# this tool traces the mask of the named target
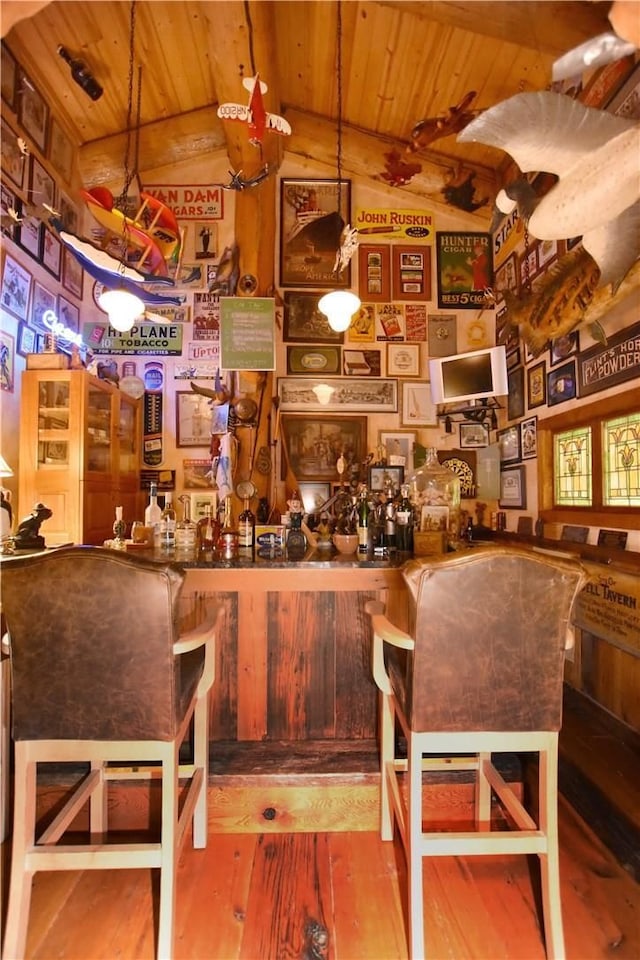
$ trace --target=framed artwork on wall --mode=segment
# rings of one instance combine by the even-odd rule
[[[460,448],[480,448],[489,446],[489,425],[483,422],[463,421],[459,425]]]
[[[31,309],[31,325],[36,329],[43,332],[47,329],[44,320],[46,312],[55,312],[56,308],[56,296],[37,281],[35,281]]]
[[[370,245],[360,244],[358,250],[358,263],[359,293],[362,302],[388,302],[391,298],[390,259],[390,249],[388,245]]]
[[[6,186],[4,182],[0,182],[0,202],[2,217],[2,223],[1,227],[2,235],[16,241],[19,231],[19,225],[9,211],[12,211],[19,216],[21,204],[15,193]]]
[[[344,348],[342,351],[342,373],[346,376],[354,376],[358,377],[363,376],[380,377],[382,373],[381,360],[381,351],[374,349],[350,349]]]
[[[550,366],[554,366],[579,352],[579,331],[575,330],[562,337],[551,340],[550,349]]]
[[[205,447],[209,445],[212,431],[212,410],[206,397],[191,391],[176,391],[176,447]]]
[[[56,191],[55,182],[53,178],[45,169],[35,156],[31,156],[30,185],[30,197],[31,201],[40,207],[45,204],[51,207],[56,207]]]
[[[326,501],[331,497],[331,484],[328,482],[305,481],[298,484],[298,489],[304,508],[304,512],[312,514],[318,512]]]
[[[378,493],[386,491],[390,479],[392,481],[394,492],[399,492],[401,486],[404,480],[405,472],[403,466],[381,465],[377,465],[368,467],[368,487],[370,491]]]
[[[490,233],[456,232],[444,232],[436,231],[438,289],[438,307],[448,309],[481,309],[485,304],[485,290],[492,285],[493,272],[492,257],[493,240]]]
[[[40,218],[33,216],[24,216],[19,226],[17,237],[17,241],[22,248],[29,253],[32,258],[39,262],[41,252],[41,246],[42,232],[44,228]]]
[[[387,343],[387,375],[391,377],[420,377],[420,345],[417,343]]]
[[[524,382],[524,368],[520,366],[508,371],[508,388],[507,415],[509,420],[517,419],[523,416],[525,411]]]
[[[320,374],[341,375],[341,347],[331,345],[315,345],[311,346],[293,345],[287,347],[287,374],[299,376],[312,376],[316,377]]]
[[[28,166],[27,159],[18,146],[18,135],[2,117],[0,136],[0,165],[3,172],[13,186],[20,190],[27,186],[27,178],[26,173]]]
[[[520,432],[520,425],[514,425],[497,431],[497,441],[499,446],[501,466],[518,463],[521,459]]]
[[[556,405],[576,397],[576,373],[575,362],[573,360],[556,369],[551,371],[547,375],[547,397],[549,406]]]
[[[379,443],[383,450],[386,461],[389,466],[403,466],[406,475],[412,473],[414,468],[414,447],[417,440],[417,434],[412,431],[397,431],[393,432],[379,431]]]
[[[60,279],[61,268],[62,244],[58,237],[50,230],[46,226],[43,230],[41,260],[42,264],[56,279]]]
[[[49,158],[51,165],[67,184],[70,182],[73,168],[73,145],[56,119],[52,117],[50,129]]]
[[[65,247],[63,251],[63,259],[62,282],[64,287],[72,294],[82,300],[83,290],[83,283],[84,271],[79,262],[69,249]]]
[[[318,308],[318,303],[322,293],[284,291],[284,311],[283,340],[290,342],[321,343],[337,343],[342,344],[344,340],[344,333],[333,331],[329,325],[327,317]]]
[[[285,287],[312,287],[320,289],[347,288],[351,285],[351,270],[349,264],[338,276],[335,269],[336,253],[340,245],[340,234],[350,219],[351,181],[342,180],[339,187],[338,181],[329,179],[283,179],[280,184],[280,286]]]
[[[546,404],[546,365],[544,360],[527,369],[527,404],[529,410]]]
[[[14,393],[14,379],[15,343],[14,337],[10,334],[4,331],[0,331],[0,389],[7,392]]]
[[[520,441],[522,460],[529,459],[537,457],[537,416],[532,416],[522,420],[520,424]]]
[[[47,132],[49,113],[48,105],[32,81],[25,72],[21,70],[19,80],[19,121],[23,129],[44,155],[46,151]]]
[[[17,78],[17,73],[18,69],[16,60],[3,42],[1,46],[0,78],[1,82],[1,94],[2,98],[11,110],[15,112],[16,108]]]
[[[401,425],[410,427],[429,426],[437,426],[437,407],[432,401],[429,382],[402,381]]]
[[[526,469],[524,465],[514,466],[501,470],[500,479],[500,491],[499,506],[503,509],[526,509]]]
[[[80,315],[78,306],[62,295],[58,295],[57,308],[58,318],[60,322],[73,331],[78,331]]]
[[[382,378],[313,378],[284,377],[278,379],[279,409],[283,411],[315,411],[322,413],[326,411],[341,412],[396,413],[398,408],[397,380]]]
[[[20,320],[26,321],[28,313],[30,290],[31,292],[32,277],[30,273],[10,255],[6,254],[2,273],[1,306]]]
[[[392,249],[393,255],[393,299],[401,301],[427,301],[431,299],[431,250],[429,246],[407,245],[394,245]]]
[[[36,332],[24,322],[20,322],[18,333],[17,351],[21,356],[25,357],[29,354],[36,352]]]
[[[367,457],[367,416],[351,417],[310,416],[283,414],[281,420],[283,441],[286,459],[298,482],[315,481],[330,482],[338,477],[336,466],[339,456],[344,456],[349,463],[360,463]]]

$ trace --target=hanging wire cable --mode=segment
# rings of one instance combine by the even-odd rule
[[[256,72],[253,43],[253,27],[250,12],[250,7],[249,0],[245,0],[244,4],[245,18],[247,23],[248,31],[249,48],[251,67],[251,75],[255,76]]]
[[[341,208],[342,182],[342,5],[341,0],[337,0],[337,33],[336,56],[337,86],[337,154],[336,161],[338,185],[338,221],[342,225]]]
[[[130,166],[131,146],[133,119],[133,99],[135,40],[136,6],[136,0],[131,0],[130,9],[129,48],[127,118],[126,123],[127,131],[124,158],[124,181],[122,193],[118,200],[125,213],[128,190],[133,178],[133,171]]]

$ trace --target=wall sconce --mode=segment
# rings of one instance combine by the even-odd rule
[[[327,316],[329,325],[334,332],[344,332],[349,328],[352,318],[362,305],[358,296],[350,291],[344,290],[335,290],[324,295],[318,302],[318,309]]]
[[[312,389],[317,398],[319,403],[326,406],[330,401],[335,389],[327,384],[322,383],[313,387]]]
[[[103,94],[103,89],[96,79],[95,79],[86,63],[82,59],[73,58],[63,45],[59,45],[57,49],[58,54],[69,64],[72,78],[85,92],[93,101],[97,101]]]

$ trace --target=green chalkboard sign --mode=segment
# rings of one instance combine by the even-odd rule
[[[230,297],[220,299],[220,331],[221,367],[225,370],[245,370],[266,371],[275,369],[275,300],[271,298],[252,298]]]

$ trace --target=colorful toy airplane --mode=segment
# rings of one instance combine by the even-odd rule
[[[218,108],[217,115],[220,119],[247,122],[250,133],[249,142],[257,146],[261,146],[265,130],[285,135],[291,135],[291,128],[288,122],[281,116],[269,113],[264,108],[263,95],[268,89],[267,85],[259,79],[259,73],[243,80],[243,86],[250,92],[249,105],[243,105],[231,102],[223,103]]]

